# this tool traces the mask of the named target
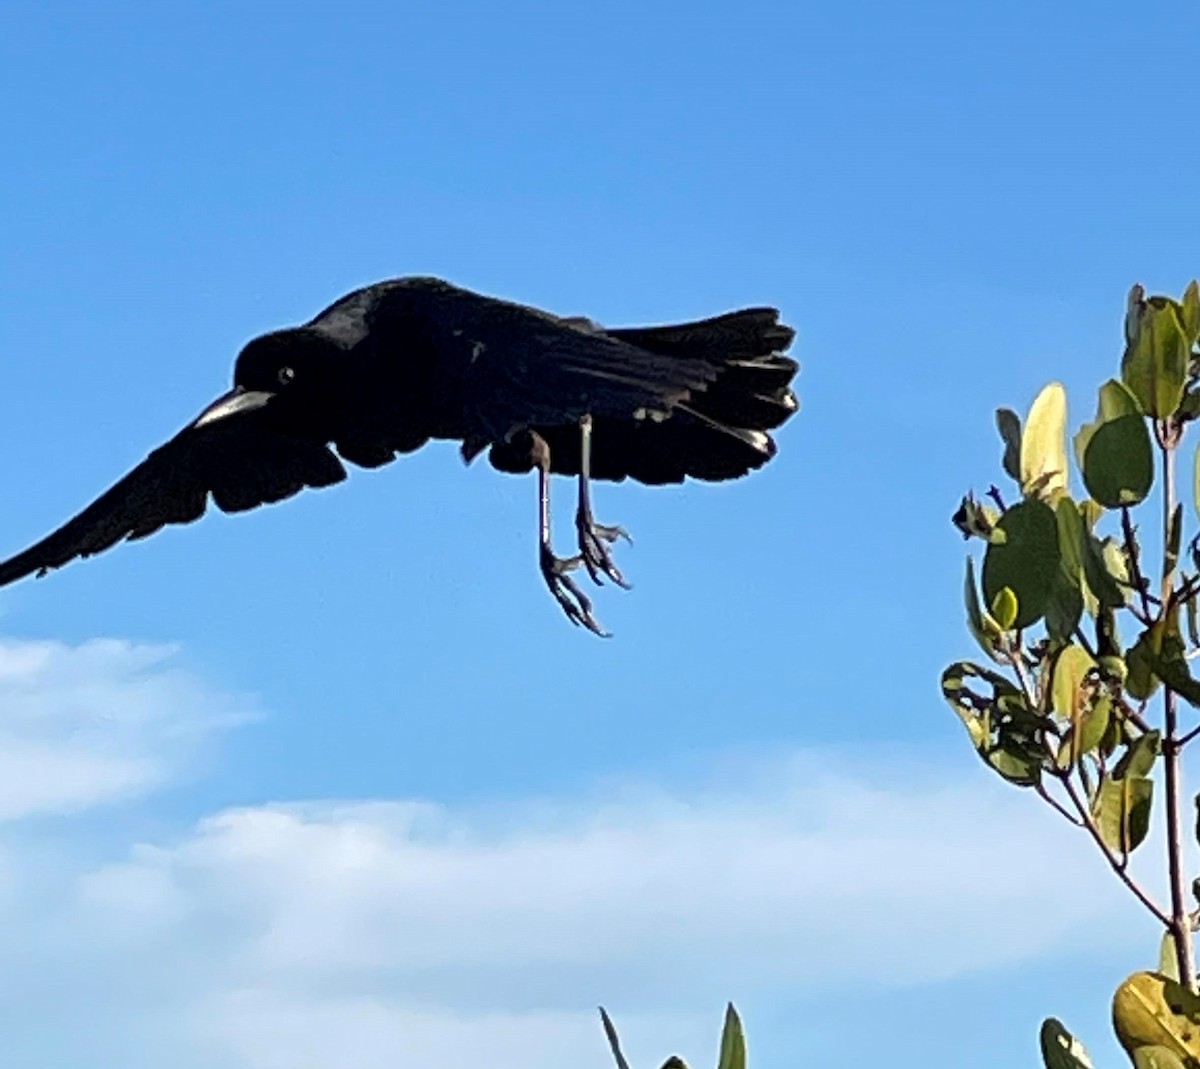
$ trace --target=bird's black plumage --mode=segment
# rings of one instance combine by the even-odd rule
[[[798,365],[784,354],[794,337],[772,308],[752,308],[693,323],[660,327],[609,329],[474,293],[433,278],[405,278],[376,283],[345,296],[302,326],[268,334],[248,342],[235,361],[234,388],[63,527],[0,565],[0,586],[175,524],[199,519],[210,497],[225,512],[243,511],[346,478],[340,459],[374,468],[433,439],[457,439],[468,461],[487,448],[492,465],[503,471],[581,474],[580,536],[593,524],[594,551],[559,563],[563,573],[580,564],[620,578],[601,544],[617,536],[583,514],[586,477],[613,480],[630,477],[648,484],[735,478],[766,463],[776,448],[769,434],[798,407],[789,385]],[[547,578],[558,597],[564,585],[582,597],[568,577]],[[593,626],[586,597],[582,618],[565,608],[575,621]]]

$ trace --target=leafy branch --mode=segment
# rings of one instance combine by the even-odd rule
[[[1120,376],[1100,386],[1096,416],[1072,437],[1073,455],[1084,494],[1075,497],[1068,453],[1066,391],[1056,382],[1040,391],[1025,419],[1004,408],[995,417],[1004,446],[1002,467],[1020,495],[1010,506],[998,488],[964,498],[952,521],[967,538],[983,542],[982,567],[968,557],[964,589],[968,627],[992,666],[962,660],[942,673],[943,695],[961,719],[980,758],[1005,780],[1031,790],[1092,839],[1116,877],[1165,930],[1161,972],[1134,975],[1118,993],[1119,1004],[1144,1007],[1161,1024],[1197,1012],[1189,1027],[1166,1027],[1183,1045],[1151,1041],[1116,1015],[1117,1032],[1136,1064],[1200,1069],[1200,1005],[1193,940],[1197,908],[1189,898],[1183,810],[1183,751],[1199,734],[1200,684],[1188,664],[1200,651],[1200,535],[1189,542],[1190,570],[1182,565],[1185,521],[1177,490],[1178,457],[1185,433],[1200,414],[1200,287],[1193,281],[1180,299],[1147,295],[1139,285],[1129,293]],[[1129,872],[1129,861],[1150,831],[1156,787],[1162,792],[1169,908],[1162,906]],[[1048,1065],[1086,1065],[1086,1056],[1067,1053],[1056,1021],[1042,1033]],[[1162,510],[1161,537],[1144,545],[1136,515],[1156,495]],[[1133,641],[1121,641],[1119,624],[1132,623]],[[1197,507],[1200,511],[1200,472],[1197,468]]]

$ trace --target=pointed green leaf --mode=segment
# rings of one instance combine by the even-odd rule
[[[1196,280],[1192,280],[1185,291],[1182,299],[1180,316],[1185,336],[1194,345],[1200,338],[1200,284]]]
[[[1003,470],[1019,484],[1021,480],[1020,460],[1022,431],[1020,417],[1013,411],[1007,408],[998,408],[995,415],[997,427],[1005,447],[1002,462]]]
[[[1181,547],[1183,522],[1182,521],[1183,507],[1180,503],[1175,505],[1170,520],[1168,530],[1162,577],[1165,581],[1172,576],[1178,564]]]
[[[1178,982],[1180,978],[1175,942],[1170,930],[1164,932],[1160,944],[1159,963],[1158,972],[1169,979]]]
[[[972,558],[968,557],[966,561],[966,573],[964,585],[964,600],[966,605],[968,628],[984,652],[994,660],[999,661],[997,642],[1002,632],[995,620],[984,614],[978,598],[978,591]]]
[[[1056,1018],[1048,1018],[1042,1024],[1039,1038],[1045,1069],[1093,1069],[1093,1064],[1083,1044],[1075,1037]]]
[[[602,1020],[602,1024],[618,1069],[631,1069],[622,1052],[616,1030],[609,1016],[604,1008],[600,1006],[599,1010]]]
[[[1081,546],[1085,581],[1088,590],[1103,608],[1122,608],[1127,600],[1125,591],[1114,576],[1114,569],[1120,577],[1125,578],[1126,572],[1123,561],[1119,557],[1120,551],[1107,538],[1103,544],[1091,533],[1084,535]]]
[[[1031,406],[1022,435],[1020,451],[1020,479],[1023,492],[1027,495],[1052,500],[1067,489],[1067,462],[1065,445],[1067,413],[1065,388],[1059,383],[1053,382],[1042,389]]]
[[[1055,576],[1059,569],[1058,524],[1054,511],[1040,499],[1030,498],[1011,507],[1001,515],[997,527],[1005,534],[1004,543],[990,543],[984,557],[982,582],[985,604],[993,605],[1002,590],[1007,586],[1016,596],[1018,612],[1013,625],[1018,628],[1028,627],[1042,617]]]
[[[996,594],[991,606],[991,615],[1002,632],[1012,629],[1018,615],[1018,601],[1016,595],[1010,587],[1005,586]]]
[[[732,1003],[727,1006],[721,1040],[718,1069],[746,1069],[746,1054],[744,1036],[740,1019]]]
[[[1196,454],[1193,464],[1193,501],[1198,515],[1200,515],[1200,445],[1198,445]]]
[[[1181,319],[1182,309],[1178,302],[1162,297],[1153,297],[1136,303],[1127,322],[1127,335],[1131,335],[1122,362],[1122,380],[1136,398],[1145,414],[1161,419],[1173,415],[1180,405],[1187,375],[1191,346]]]

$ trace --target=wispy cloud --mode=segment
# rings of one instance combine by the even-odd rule
[[[172,663],[178,652],[174,647],[100,639],[73,647],[57,642],[0,641],[0,822],[42,813],[62,813],[144,792],[160,784],[194,757],[198,742],[215,729],[237,723],[253,713],[249,701],[221,693]]]
[[[718,785],[607,784],[586,796],[462,808],[413,799],[337,800],[222,810],[169,838],[123,845],[107,861],[50,859],[9,869],[2,906],[7,942],[0,942],[0,994],[18,1022],[10,1037],[31,1066],[112,1064],[141,1069],[169,1062],[179,1069],[374,1069],[399,1063],[495,1069],[599,1069],[609,1063],[593,1012],[598,1001],[616,1008],[634,1055],[662,1059],[661,1045],[639,1050],[638,1036],[653,1036],[707,1061],[722,1000],[916,985],[1023,962],[1084,944],[1121,906],[1116,894],[1077,894],[1095,882],[1097,860],[1040,808],[978,775],[965,760],[950,773],[892,754],[857,763],[834,753],[800,753],[752,764]],[[172,650],[121,644],[0,644],[0,764],[13,778],[0,792],[10,854],[23,833],[16,817],[92,806],[148,790],[182,767],[197,740],[244,714],[245,706],[171,666]],[[87,1034],[87,1052],[70,1037]]]

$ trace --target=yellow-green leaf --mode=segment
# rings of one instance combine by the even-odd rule
[[[1195,279],[1190,282],[1183,295],[1181,306],[1181,319],[1186,337],[1194,345],[1200,337],[1200,284]]]
[[[1021,440],[1020,457],[1021,487],[1026,495],[1052,500],[1065,491],[1067,484],[1066,430],[1067,416],[1066,392],[1061,383],[1053,382],[1044,387],[1034,400],[1026,420]]]
[[[1010,587],[1004,586],[994,597],[991,607],[991,614],[997,625],[1003,631],[1008,631],[1013,627],[1018,615],[1018,600],[1016,595]]]
[[[1122,363],[1122,380],[1136,398],[1145,414],[1161,419],[1173,415],[1181,404],[1191,351],[1191,344],[1183,323],[1183,308],[1178,302],[1164,297],[1132,300],[1126,328],[1128,341]]]
[[[721,1039],[718,1069],[746,1069],[746,1051],[743,1031],[740,1019],[732,1003],[727,1006]]]
[[[1101,783],[1092,804],[1092,814],[1104,841],[1112,850],[1129,855],[1143,842],[1148,834],[1154,781],[1144,776],[1129,775],[1119,778],[1105,778]]]
[[[1184,1066],[1193,1069],[1200,1064],[1200,997],[1193,995],[1182,985],[1161,974],[1140,971],[1128,977],[1115,992],[1113,1003],[1113,1021],[1118,1040],[1131,1057],[1144,1048],[1160,1048],[1179,1059]]]
[[[1081,716],[1084,700],[1083,682],[1088,673],[1096,666],[1093,658],[1078,645],[1070,644],[1061,651],[1054,663],[1052,686],[1052,703],[1055,713],[1065,720],[1074,724]]]

